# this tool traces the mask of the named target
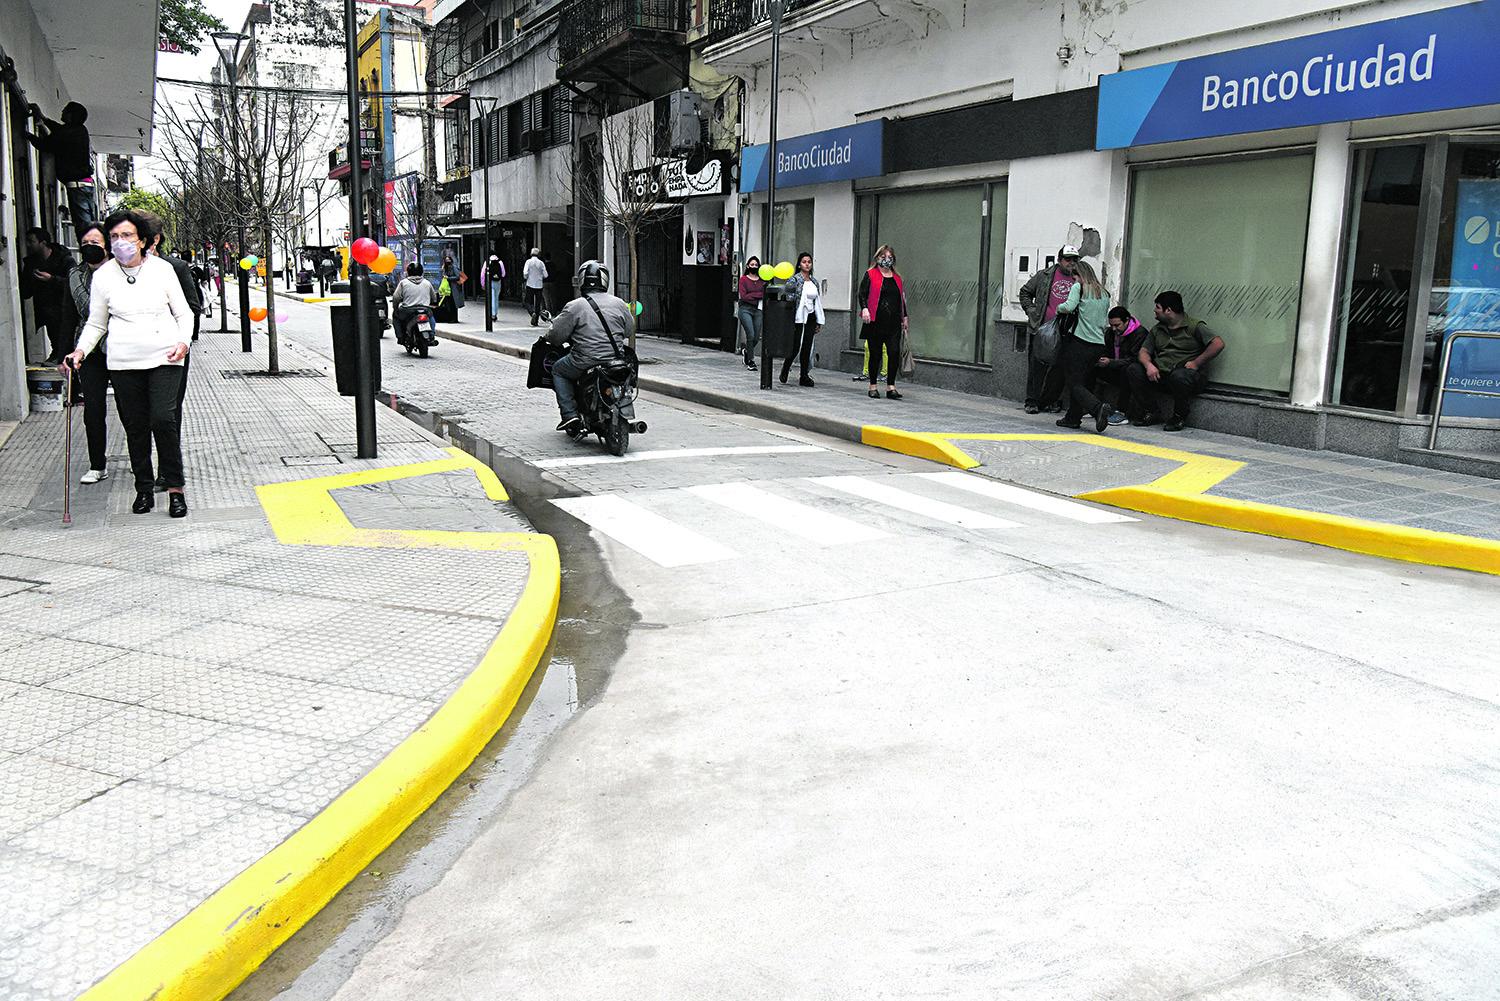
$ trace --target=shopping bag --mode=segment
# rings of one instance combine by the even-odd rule
[[[1059,356],[1062,339],[1062,335],[1056,316],[1041,325],[1033,336],[1032,353],[1035,360],[1044,365],[1049,366],[1055,364]]]
[[[527,388],[553,388],[552,365],[567,352],[551,343],[544,337],[540,337],[531,348],[527,382]]]
[[[900,339],[899,372],[904,377],[909,377],[913,375],[915,370],[915,361],[910,338],[909,330],[903,328]]]

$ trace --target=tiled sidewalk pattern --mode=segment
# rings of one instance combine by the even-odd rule
[[[0,996],[12,999],[71,999],[304,823],[418,727],[468,674],[496,636],[528,576],[525,554],[287,547],[273,539],[255,500],[253,485],[366,467],[352,458],[352,408],[323,377],[273,380],[239,375],[255,361],[237,351],[237,336],[204,334],[195,351],[185,415],[190,514],[186,521],[126,514],[132,495],[120,426],[111,426],[112,479],[94,488],[74,487],[74,528],[61,529],[61,415],[32,416],[0,450],[0,766],[8,779],[0,787]],[[485,497],[474,476],[453,474],[339,491],[338,499],[355,525],[530,530]],[[382,409],[382,465],[444,457],[408,424]],[[74,477],[82,471],[82,426],[76,428]]]

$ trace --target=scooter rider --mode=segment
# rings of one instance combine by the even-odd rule
[[[592,260],[582,264],[577,273],[581,295],[567,303],[552,320],[545,340],[556,346],[571,344],[569,353],[553,363],[552,377],[561,416],[557,430],[570,432],[582,429],[583,422],[578,413],[576,398],[576,382],[592,367],[615,359],[618,355],[608,335],[614,335],[614,344],[625,345],[634,326],[633,315],[625,302],[607,291],[610,279],[608,269],[598,262]],[[601,319],[609,325],[608,333],[601,324]]]
[[[418,311],[426,311],[433,338],[435,342],[435,312],[432,307],[436,300],[436,292],[430,281],[423,277],[423,266],[418,262],[412,262],[406,266],[406,275],[396,286],[392,296],[395,323],[398,332],[404,332],[406,319]]]

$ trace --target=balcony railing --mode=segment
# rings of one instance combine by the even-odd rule
[[[711,0],[709,12],[709,26],[704,38],[706,44],[713,45],[750,30],[770,20],[768,0]],[[787,0],[785,11],[788,15],[812,6],[821,0]]]
[[[565,66],[627,33],[636,31],[684,34],[688,29],[687,0],[572,0],[562,11],[559,18],[559,62]]]

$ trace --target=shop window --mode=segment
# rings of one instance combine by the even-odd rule
[[[987,361],[987,348],[990,333],[1000,319],[1005,303],[1006,245],[1008,214],[1008,183],[1003,181],[991,185],[989,193],[989,224],[987,270],[984,305],[985,315],[979,338],[977,360],[981,362]]]
[[[768,263],[790,262],[794,263],[801,252],[813,252],[814,225],[813,220],[814,202],[810,200],[779,202],[776,207],[775,228],[775,243]]]
[[[1226,350],[1208,369],[1213,383],[1283,394],[1290,391],[1310,195],[1313,158],[1309,153],[1248,159],[1237,159],[1140,169],[1134,173],[1125,272],[1128,285],[1121,297],[1142,322],[1151,322],[1154,296],[1169,288],[1181,292],[1188,311],[1225,340]]]
[[[1439,216],[1430,307],[1424,331],[1419,413],[1431,413],[1444,343],[1448,336],[1459,331],[1500,332],[1500,146],[1456,141],[1448,144],[1441,211]],[[1451,357],[1444,415],[1500,419],[1500,399],[1463,395],[1465,389],[1489,393],[1500,392],[1500,342],[1472,339],[1455,341]]]
[[[1425,145],[1417,144],[1360,150],[1356,155],[1349,231],[1353,238],[1345,260],[1339,318],[1340,344],[1333,382],[1333,401],[1346,406],[1394,411],[1398,407],[1400,377],[1411,311]]]

